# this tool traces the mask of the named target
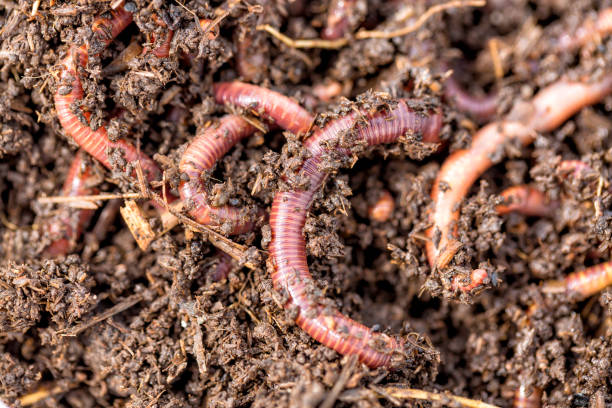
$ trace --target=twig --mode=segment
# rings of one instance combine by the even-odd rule
[[[67,387],[60,387],[59,385],[52,387],[50,385],[42,386],[36,390],[30,393],[18,398],[19,401],[22,406],[30,406],[42,401],[47,398],[51,396],[65,392],[76,386],[76,384],[72,384]],[[3,406],[0,404],[0,408]]]
[[[412,399],[442,402],[450,400],[469,408],[500,408],[500,407],[476,400],[466,398],[444,393],[444,394],[415,389],[403,388],[395,386],[388,386],[381,389],[390,396],[397,399]]]
[[[347,362],[334,385],[319,408],[332,408],[339,395],[342,391],[350,378],[355,368],[356,364],[358,360],[356,355],[352,355]]]
[[[267,24],[265,24],[256,26],[256,30],[265,31],[286,45],[292,48],[305,48],[310,49],[314,48],[327,49],[338,49],[348,44],[348,40],[343,38],[335,40],[326,40],[317,38],[313,39],[293,39],[281,33],[273,27]]]
[[[52,203],[62,203],[85,202],[89,202],[103,200],[126,199],[135,199],[146,198],[140,193],[125,193],[119,194],[108,193],[93,195],[69,196],[61,196],[41,197],[36,200],[41,204]]]
[[[76,336],[85,330],[107,319],[132,307],[144,299],[143,294],[139,293],[130,296],[126,298],[119,303],[100,314],[101,315],[96,316],[85,322],[80,323],[63,333],[59,333],[63,337],[71,337]]]
[[[371,38],[388,39],[405,35],[417,30],[430,18],[434,15],[448,9],[462,7],[481,7],[486,5],[486,0],[451,0],[449,2],[432,6],[418,18],[416,22],[409,26],[396,30],[387,32],[376,30],[369,31],[365,30],[362,30],[356,33],[355,38],[358,39],[367,39]]]

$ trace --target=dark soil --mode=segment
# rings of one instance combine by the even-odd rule
[[[109,133],[137,142],[166,169],[169,181],[176,187],[180,155],[198,127],[221,116],[227,110],[211,98],[213,81],[238,79],[268,87],[295,98],[323,120],[348,110],[339,98],[327,104],[314,97],[314,87],[336,80],[351,101],[371,87],[401,97],[410,83],[410,96],[444,110],[444,145],[438,153],[416,142],[366,151],[352,169],[341,168],[328,182],[311,210],[305,230],[312,271],[322,290],[349,316],[392,333],[411,333],[423,351],[408,371],[368,370],[311,339],[293,323],[291,310],[283,310],[262,260],[255,270],[234,265],[226,280],[213,281],[221,258],[205,236],[191,233],[181,224],[141,252],[114,208],[100,209],[72,255],[51,261],[40,255],[50,241],[43,227],[58,211],[58,205],[37,203],[37,197],[58,195],[77,146],[65,135],[55,115],[53,95],[58,84],[58,65],[69,44],[87,42],[92,21],[109,7],[109,2],[95,0],[41,1],[36,16],[32,16],[33,0],[0,1],[0,399],[17,408],[21,398],[42,395],[35,407],[161,407],[318,406],[348,369],[349,378],[337,396],[336,406],[441,406],[429,402],[399,401],[379,391],[389,384],[450,393],[508,407],[519,384],[542,388],[544,407],[612,407],[612,288],[586,300],[541,293],[541,281],[611,259],[612,196],[606,192],[597,198],[597,180],[559,177],[554,167],[562,158],[588,161],[609,186],[612,163],[612,98],[582,111],[556,131],[540,135],[533,146],[516,151],[485,174],[462,205],[459,232],[464,245],[451,270],[454,274],[485,261],[497,269],[495,286],[473,296],[443,293],[438,277],[431,276],[423,248],[432,183],[440,165],[452,150],[468,146],[478,123],[443,100],[439,90],[444,78],[441,60],[451,63],[464,87],[475,94],[497,89],[500,93],[499,115],[560,77],[585,78],[612,67],[612,38],[605,38],[565,54],[552,52],[558,38],[612,3],[608,0],[489,0],[485,9],[463,8],[434,16],[418,32],[396,39],[354,41],[340,50],[291,49],[254,27],[269,23],[294,38],[317,38],[324,23],[329,0],[238,2],[221,22],[219,36],[211,40],[195,27],[194,16],[213,19],[229,5],[222,1],[136,1],[135,21],[98,57],[90,60],[83,104],[92,111],[92,123],[99,126],[111,118]],[[279,175],[294,166],[301,142],[276,130],[237,145],[209,176],[210,186],[232,203],[269,208],[274,192],[283,186]],[[497,215],[494,209],[503,188],[529,182],[562,203],[549,218]],[[106,77],[102,70],[131,42],[161,41],[164,30],[152,20],[155,13],[176,31],[169,58],[138,56],[122,71]],[[373,28],[391,20],[411,3],[419,16],[430,2],[370,1],[361,27]],[[367,209],[386,188],[397,204],[389,222],[370,222]],[[266,224],[252,233],[232,238],[265,260],[270,231]],[[105,176],[98,189],[111,193],[138,191],[136,180],[99,168]],[[489,41],[497,38],[504,78],[494,77]]]

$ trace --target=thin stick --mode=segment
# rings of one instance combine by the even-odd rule
[[[144,295],[139,293],[129,296],[114,306],[105,311],[99,315],[94,317],[87,321],[79,324],[68,330],[64,333],[59,333],[64,337],[71,337],[76,336],[85,330],[107,319],[132,307],[144,299]]]
[[[450,400],[470,408],[501,408],[497,406],[485,403],[481,401],[461,397],[448,394],[444,394],[415,389],[403,388],[392,386],[384,387],[382,389],[391,396],[398,399],[412,399],[442,402]]]
[[[362,30],[356,33],[355,38],[360,39],[374,38],[387,39],[406,35],[417,30],[430,18],[434,15],[448,9],[463,7],[481,7],[486,5],[486,0],[451,0],[449,2],[432,6],[418,18],[416,22],[409,26],[396,30],[387,32],[375,30],[370,31]]]
[[[314,48],[327,49],[338,49],[348,44],[348,40],[343,38],[335,40],[326,40],[317,38],[313,39],[293,39],[281,33],[273,27],[267,24],[265,24],[256,26],[256,30],[265,31],[286,45],[292,48],[303,48],[310,49]]]
[[[125,199],[135,199],[146,198],[140,193],[125,193],[119,194],[107,193],[102,194],[94,195],[70,196],[61,196],[41,197],[36,200],[41,204],[48,203],[61,203],[84,202],[89,202],[102,200]]]
[[[347,362],[334,385],[321,405],[320,404],[320,408],[332,408],[339,395],[342,391],[350,378],[355,368],[356,364],[358,360],[356,355],[352,355]]]

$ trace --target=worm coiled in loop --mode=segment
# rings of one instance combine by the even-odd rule
[[[231,223],[231,228],[230,234],[238,234],[250,231],[255,223],[247,212],[235,207],[227,206],[220,206],[216,207],[209,204],[204,184],[201,177],[202,173],[213,168],[216,162],[220,159],[238,142],[254,133],[255,128],[240,117],[235,115],[227,115],[221,119],[217,127],[210,127],[200,132],[189,145],[181,158],[179,170],[189,177],[189,181],[183,181],[180,186],[180,196],[183,201],[188,203],[189,213],[199,224],[210,225],[218,225],[222,223]]]
[[[155,162],[143,153],[139,153],[135,146],[125,140],[111,141],[108,136],[106,128],[101,127],[94,131],[88,124],[90,113],[72,105],[84,98],[84,93],[78,71],[80,67],[86,67],[88,60],[88,52],[99,53],[132,21],[132,13],[128,11],[122,5],[111,11],[112,19],[100,18],[92,24],[93,37],[91,43],[80,47],[71,46],[66,57],[62,60],[60,79],[64,86],[59,86],[54,96],[56,110],[59,121],[67,134],[72,137],[79,146],[108,168],[113,168],[107,156],[107,149],[119,149],[124,152],[125,159],[129,162],[139,161],[146,177],[149,181],[159,179],[160,171]]]
[[[293,100],[277,92],[261,87],[236,81],[232,82],[223,82],[214,84],[214,92],[217,103],[235,106],[240,108],[247,109],[266,119],[274,122],[279,126],[296,134],[304,134],[310,130],[314,121],[314,117],[297,103]]]
[[[332,148],[326,147],[333,145],[334,139],[342,138],[349,132],[353,133],[354,141],[371,145],[394,142],[407,133],[421,134],[427,140],[436,139],[441,126],[441,116],[437,112],[429,114],[413,111],[402,99],[392,111],[374,113],[366,112],[355,112],[331,122],[324,128],[316,131],[305,143],[305,147],[312,155],[303,163],[300,174],[308,179],[309,187],[304,190],[297,189],[277,193],[274,199],[270,216],[270,223],[272,235],[269,264],[272,280],[276,289],[289,295],[285,308],[296,308],[298,312],[296,323],[316,340],[344,355],[357,355],[361,362],[373,368],[391,365],[394,353],[402,353],[404,342],[382,333],[376,333],[369,328],[348,318],[315,295],[317,291],[307,263],[306,244],[303,232],[307,214],[315,194],[325,180],[325,172],[321,170],[322,155]]]
[[[427,232],[430,239],[426,245],[427,257],[432,268],[443,268],[447,266],[460,246],[453,237],[453,228],[459,216],[458,206],[468,192],[473,183],[494,163],[492,159],[504,144],[515,140],[526,146],[534,140],[536,132],[547,132],[555,129],[583,107],[596,103],[612,91],[612,75],[608,75],[591,84],[561,80],[543,89],[530,101],[517,105],[504,121],[494,122],[484,127],[475,134],[470,148],[456,151],[448,157],[441,167],[432,189],[432,198],[435,205],[430,217],[433,225]]]
[[[79,237],[94,214],[96,210],[88,209],[77,209],[66,207],[61,210],[59,215],[51,220],[46,226],[46,230],[51,237],[59,237],[44,249],[44,255],[50,257],[55,257],[65,255],[73,250]],[[84,160],[84,155],[82,151],[79,151],[73,160],[62,189],[62,195],[72,197],[92,194],[96,194],[98,190],[91,185],[100,179],[94,175],[91,169]]]

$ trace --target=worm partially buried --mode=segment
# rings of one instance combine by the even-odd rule
[[[125,159],[129,162],[139,161],[146,177],[150,181],[158,179],[161,174],[159,169],[155,162],[146,155],[138,151],[134,145],[125,140],[111,141],[104,126],[94,130],[87,124],[91,113],[83,111],[75,104],[83,99],[84,93],[78,70],[87,66],[89,52],[98,53],[108,46],[113,39],[131,23],[134,4],[128,2],[124,8],[123,4],[111,11],[112,18],[108,19],[103,17],[96,19],[92,25],[92,38],[89,43],[79,47],[72,45],[69,49],[66,56],[60,63],[61,70],[60,75],[61,83],[54,96],[56,110],[58,118],[66,133],[74,139],[76,143],[106,167],[110,169],[112,166],[107,155],[108,149],[120,149],[124,154]]]
[[[233,115],[227,115],[221,119],[219,124],[201,131],[190,144],[181,158],[179,166],[180,171],[189,177],[189,181],[182,181],[180,187],[180,195],[182,200],[188,204],[189,213],[199,224],[210,225],[230,224],[230,234],[238,234],[250,231],[254,223],[253,216],[249,217],[248,211],[244,211],[238,208],[229,206],[213,206],[208,203],[207,195],[201,175],[204,171],[212,169],[216,162],[221,158],[239,141],[253,134],[256,129],[239,116]]]
[[[531,143],[535,137],[535,132],[547,132],[553,130],[585,106],[596,103],[612,91],[612,75],[606,75],[597,82],[591,84],[561,80],[543,89],[529,102],[518,105],[505,121],[494,122],[486,126],[475,134],[470,148],[456,151],[448,157],[443,164],[433,185],[432,196],[434,208],[431,214],[432,227],[426,231],[430,240],[426,245],[427,255],[431,267],[439,269],[446,267],[458,248],[453,237],[453,229],[459,216],[458,205],[466,195],[472,185],[493,163],[492,157],[506,144],[514,140],[524,145]]]
[[[422,135],[425,140],[436,139],[441,127],[441,115],[435,111],[430,114],[415,112],[402,99],[393,110],[380,112],[353,112],[344,117],[334,120],[322,129],[316,131],[305,143],[305,147],[312,155],[303,164],[300,174],[308,179],[309,186],[306,190],[295,188],[275,195],[270,216],[272,239],[270,245],[269,267],[274,287],[289,297],[284,307],[297,309],[296,323],[316,340],[344,355],[357,355],[360,361],[372,368],[391,365],[394,353],[401,353],[404,346],[403,340],[394,338],[382,333],[377,333],[347,317],[318,298],[315,283],[308,269],[305,240],[302,232],[313,197],[323,183],[325,172],[319,168],[324,154],[331,152],[329,146],[351,133],[355,141],[371,145],[394,142],[408,132]]]
[[[53,218],[45,227],[46,232],[53,238],[58,237],[50,245],[45,248],[43,254],[48,257],[54,257],[65,255],[73,250],[79,237],[95,212],[93,209],[77,209],[68,207],[64,207],[60,211],[59,215]],[[100,179],[94,175],[91,169],[84,160],[84,153],[80,150],[74,158],[64,183],[62,190],[62,195],[73,197],[92,194],[96,194],[99,191],[91,185]]]

